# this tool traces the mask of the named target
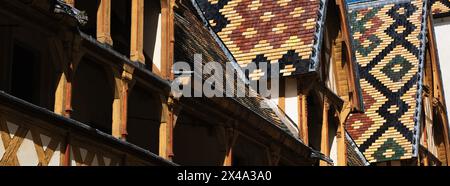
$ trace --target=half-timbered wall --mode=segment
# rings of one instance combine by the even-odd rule
[[[102,166],[127,165],[150,165],[155,164],[148,160],[149,155],[142,155],[143,150],[131,149],[121,142],[108,140],[110,142],[105,143],[105,134],[88,132],[82,130],[88,130],[79,124],[59,118],[54,114],[49,111],[44,111],[37,109],[29,104],[19,103],[21,108],[26,108],[24,112],[16,110],[17,100],[11,101],[1,93],[1,100],[3,104],[0,107],[0,166],[8,165],[35,166],[58,166],[62,165],[77,166],[95,165]],[[8,106],[15,104],[14,108]],[[137,154],[135,150],[142,151]],[[40,117],[35,117],[37,112]]]

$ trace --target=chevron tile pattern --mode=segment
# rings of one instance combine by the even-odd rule
[[[414,156],[415,133],[414,128],[416,122],[414,118],[418,107],[417,99],[418,89],[421,84],[419,77],[420,70],[421,30],[421,21],[423,2],[420,0],[407,2],[381,4],[373,4],[373,6],[361,7],[348,10],[349,22],[351,26],[351,35],[355,57],[359,71],[359,79],[365,109],[364,113],[351,114],[346,123],[346,129],[355,141],[359,149],[370,162],[377,162],[410,158]]]
[[[320,13],[320,9],[325,6],[318,0],[196,0],[203,13],[213,29],[218,35],[233,55],[241,67],[245,68],[249,63],[254,62],[259,69],[259,62],[280,63],[280,73],[285,76],[306,72],[310,69],[311,57],[314,52],[314,42],[318,39],[315,35],[318,26],[316,24]],[[253,79],[257,79],[265,75],[261,70],[255,70],[248,75]]]

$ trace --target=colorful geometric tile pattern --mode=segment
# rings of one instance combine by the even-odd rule
[[[431,0],[430,3],[431,3],[431,7],[432,13],[434,17],[445,17],[450,16],[450,0]]]
[[[420,0],[414,0],[409,2],[394,3],[394,1],[382,4],[374,4],[348,10],[348,15],[355,58],[358,66],[358,72],[364,105],[364,113],[355,113],[350,115],[346,123],[346,128],[350,135],[369,162],[377,162],[412,158],[416,153],[416,126],[420,105],[420,101],[421,80],[423,31],[422,18],[424,14],[423,8],[424,2]]]
[[[222,68],[226,68],[225,65],[229,60],[219,44],[208,30],[208,27],[202,24],[202,20],[198,19],[197,12],[193,11],[195,8],[190,4],[185,4],[185,6],[180,6],[180,7],[175,14],[174,23],[175,21],[174,29],[175,31],[174,36],[176,41],[174,45],[175,61],[184,61],[193,63],[192,54],[202,54],[202,64],[205,65],[209,62],[214,61],[221,64]],[[298,136],[298,134],[291,131],[287,122],[287,117],[284,112],[267,107],[260,107],[264,100],[258,93],[256,97],[238,97],[235,95],[231,97],[227,97],[226,99],[231,99],[237,101],[237,102],[263,118],[267,121],[276,126],[288,134],[294,136]],[[251,88],[243,83],[238,83],[239,79],[235,79],[235,81],[225,81],[224,84],[216,84],[216,87],[221,87],[224,89],[225,84],[230,84],[235,87],[243,89],[247,92]],[[234,79],[229,77],[228,77],[225,72],[222,79]],[[211,77],[206,74],[202,76],[204,80]]]
[[[258,65],[261,62],[280,63],[280,73],[286,76],[308,72],[315,69],[317,60],[313,60],[318,52],[316,48],[320,42],[319,31],[322,27],[319,21],[322,21],[324,17],[320,11],[324,9],[324,1],[318,0],[196,0],[203,13],[211,26],[228,48],[240,66],[245,68],[249,63],[254,62]],[[265,75],[256,70],[249,75],[253,78],[258,78]]]

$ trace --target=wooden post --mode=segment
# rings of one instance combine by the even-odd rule
[[[338,145],[337,143],[338,149],[338,166],[345,166],[347,165],[346,158],[346,149],[345,138],[345,134],[344,123],[340,123],[339,127],[338,125],[337,137]]]
[[[336,136],[337,140],[337,158],[338,160],[337,165],[340,166],[346,166],[347,164],[347,149],[345,141],[346,136],[345,129],[345,123],[349,115],[350,115],[351,109],[350,103],[346,103],[339,115],[339,123]]]
[[[126,140],[127,132],[127,117],[128,97],[129,87],[133,81],[133,77],[134,67],[130,65],[125,64],[121,73],[115,72],[115,93],[113,105],[113,118],[112,135],[123,140]]]
[[[322,127],[321,138],[321,151],[324,155],[328,156],[330,155],[329,148],[329,128],[328,121],[329,103],[327,102],[327,98],[326,97],[324,98],[323,111]],[[327,166],[328,164],[328,163],[324,161],[320,161],[320,165],[323,166]]]
[[[161,118],[159,134],[159,156],[160,156],[166,159],[169,159],[169,150],[167,149],[171,148],[171,143],[169,138],[169,134],[168,134],[171,129],[169,126],[169,107],[167,104],[167,99],[163,96],[161,96],[162,110],[161,114]]]
[[[142,63],[145,63],[145,58],[143,53],[144,33],[144,0],[132,0],[131,27],[131,33],[130,54],[130,59],[133,61],[138,61]]]
[[[72,103],[71,105],[72,97],[72,82],[73,78],[76,68],[80,62],[84,53],[80,49],[81,47],[79,38],[73,36],[72,32],[67,31],[63,34],[62,39],[58,37],[49,39],[49,46],[53,52],[51,54],[51,60],[55,62],[55,66],[57,67],[58,75],[59,80],[56,88],[54,102],[54,112],[58,114],[62,115],[66,117],[70,117],[72,112]]]
[[[161,73],[164,79],[173,79],[173,74],[171,71],[173,63],[173,59],[174,33],[174,16],[173,7],[175,4],[174,0],[161,0],[161,19],[162,25],[161,38]]]
[[[159,155],[164,158],[168,160],[172,161],[173,157],[174,157],[173,148],[173,130],[175,126],[178,116],[181,111],[181,108],[179,104],[175,103],[175,100],[170,95],[167,99],[164,95],[160,97],[162,104],[162,106],[160,130],[159,135],[160,135],[159,146]]]
[[[70,79],[69,81],[68,73],[66,72],[67,73],[62,72],[59,78],[58,84],[56,88],[55,97],[54,112],[58,114],[62,115],[69,118],[72,112],[71,100],[72,90],[72,84]]]
[[[97,14],[97,40],[102,43],[113,45],[113,42],[111,36],[111,0],[101,0],[100,3]]]
[[[306,145],[310,144],[309,143],[308,129],[307,106],[307,95],[303,94],[304,93],[299,93],[298,98],[298,102],[300,103],[299,108],[300,106],[299,112],[301,116],[299,119],[300,119],[299,127],[299,133],[301,133],[301,138]]]
[[[422,106],[422,122],[421,120],[422,126],[422,133],[424,141],[423,142],[424,151],[423,152],[423,157],[420,158],[424,161],[423,162],[424,166],[429,166],[428,153],[428,142],[427,125],[425,111],[425,106]],[[427,96],[430,96],[425,93],[423,93],[422,96],[423,96],[423,100],[428,99]],[[420,152],[420,148],[416,150],[419,150],[419,154]]]

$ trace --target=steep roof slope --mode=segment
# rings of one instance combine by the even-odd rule
[[[280,73],[284,76],[299,74],[317,70],[318,64],[318,56],[321,39],[325,8],[325,0],[319,0],[315,1],[307,0],[196,0],[203,12],[210,25],[234,56],[241,67],[246,67],[249,63],[253,62],[257,64],[261,62],[279,63],[280,67]],[[266,75],[256,72],[250,73],[252,78],[257,79]]]
[[[365,112],[351,114],[346,123],[347,130],[369,162],[376,162],[393,160],[406,159],[417,156],[419,127],[421,103],[422,81],[422,75],[426,27],[425,16],[427,11],[426,7],[427,1],[417,0],[403,0],[395,1],[391,0],[363,1],[354,0],[348,3],[348,20],[351,27],[351,36],[355,59],[359,69],[358,73],[362,91]]]
[[[206,63],[214,61],[220,63],[224,69],[226,64],[227,63],[232,63],[232,56],[226,52],[219,39],[215,37],[214,33],[208,25],[203,24],[201,15],[198,15],[198,9],[196,9],[195,5],[190,3],[186,3],[180,6],[175,16],[175,44],[174,48],[175,56],[175,61],[193,62],[194,54],[202,54],[202,64],[205,65]],[[261,96],[253,90],[245,83],[238,83],[238,81],[245,81],[245,79],[237,78],[233,81],[229,81],[235,77],[229,77],[228,74],[224,73],[224,84],[217,84],[218,87],[223,87],[227,84],[232,84],[237,87],[244,85],[243,89],[256,95],[256,97],[238,97],[235,95],[231,97],[226,97],[222,99],[229,99],[238,103],[265,119],[269,123],[276,126],[294,138],[308,148],[311,149],[311,157],[319,158],[326,161],[331,162],[330,158],[308,147],[300,140],[298,132],[294,124],[290,118],[275,105]],[[209,75],[203,75],[203,80],[210,78],[212,77]],[[240,71],[239,67],[236,69]]]

